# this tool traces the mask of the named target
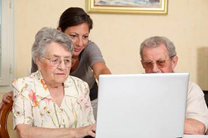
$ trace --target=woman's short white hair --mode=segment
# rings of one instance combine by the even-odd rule
[[[38,32],[35,37],[35,41],[32,47],[32,58],[35,63],[36,63],[35,58],[37,57],[41,60],[45,55],[47,51],[47,45],[51,44],[53,42],[59,43],[62,46],[72,54],[73,54],[73,46],[72,42],[69,37],[65,34],[61,32],[56,29],[52,28],[45,27],[38,31]]]

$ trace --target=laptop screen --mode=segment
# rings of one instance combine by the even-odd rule
[[[189,73],[162,73],[160,74],[140,74],[118,75],[101,75],[99,79],[98,111],[97,120],[96,138],[178,138],[183,136],[185,116],[186,102],[186,98],[188,89],[188,85]]]

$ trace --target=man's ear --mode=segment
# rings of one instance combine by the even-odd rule
[[[37,57],[35,57],[35,61],[37,62],[35,62],[38,68],[38,70],[41,70],[41,66],[40,65],[41,63],[39,58]]]
[[[144,68],[143,64],[142,59],[140,60],[142,67],[143,65],[143,69]]]
[[[178,61],[178,57],[177,56],[173,56],[175,57],[172,57],[172,67],[173,71],[176,66]]]

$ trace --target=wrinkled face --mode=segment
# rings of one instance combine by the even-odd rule
[[[81,24],[76,26],[68,27],[65,31],[64,33],[68,35],[72,41],[73,42],[74,50],[73,57],[75,57],[79,56],[79,55],[83,49],[87,46],[89,39],[89,28],[87,23],[83,23]]]
[[[57,85],[62,84],[67,78],[69,74],[71,67],[71,57],[72,57],[71,53],[58,43],[53,42],[47,46],[47,50],[46,54],[42,60],[41,60],[36,57],[36,62],[41,73],[47,85],[49,84],[54,85],[54,84]]]
[[[171,73],[173,72],[175,67],[177,64],[177,60],[178,60],[177,56],[172,57],[171,59],[169,58],[167,49],[164,44],[159,45],[161,46],[155,47],[144,47],[142,54],[142,58],[141,62],[146,73]]]

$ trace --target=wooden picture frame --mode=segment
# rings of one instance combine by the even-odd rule
[[[129,14],[156,14],[167,15],[168,11],[168,0],[86,0],[87,6],[87,12],[92,13],[112,13]]]

